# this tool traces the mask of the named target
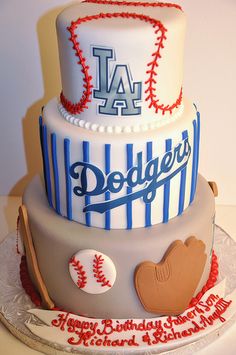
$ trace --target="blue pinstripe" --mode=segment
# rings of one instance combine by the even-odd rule
[[[43,120],[41,115],[39,118],[39,129],[40,141],[41,149],[43,164],[43,168],[44,180],[46,195],[48,196],[47,188],[46,175],[46,169],[44,156],[43,145]]]
[[[48,200],[50,206],[53,207],[52,196],[51,184],[50,167],[48,149],[47,132],[47,128],[44,124],[42,127],[42,139],[43,145],[42,143],[43,148],[43,152],[45,167],[46,186],[48,188],[46,188]]]
[[[107,176],[110,172],[111,154],[111,145],[109,144],[105,144],[105,172]],[[105,229],[110,230],[111,222],[111,211],[109,210],[105,212]],[[106,191],[105,194],[105,200],[108,201],[110,200],[110,191]]]
[[[52,162],[53,166],[54,184],[55,197],[56,211],[59,215],[60,213],[60,194],[59,175],[58,171],[57,152],[57,138],[55,133],[52,133],[51,136],[51,146]]]
[[[180,186],[179,202],[178,211],[178,215],[181,215],[184,209],[185,194],[186,184],[186,179],[187,167],[186,167],[181,171]],[[188,131],[186,130],[182,132],[182,139],[185,140],[188,136]]]
[[[83,141],[83,162],[85,162],[89,163],[90,157],[90,146],[88,141]],[[91,225],[91,214],[90,212],[86,212],[85,217],[86,222],[86,226],[90,227]],[[90,196],[85,196],[85,206],[89,205],[91,201],[91,200]]]
[[[127,172],[133,165],[133,144],[128,144],[126,145],[127,163]],[[126,204],[127,222],[127,229],[132,229],[132,202],[130,201]],[[133,193],[132,192],[132,187],[127,186],[127,194]]]
[[[145,227],[147,227],[151,226],[151,203],[146,203],[145,208]],[[152,158],[152,142],[147,142],[146,147],[147,150],[146,159],[147,162],[151,160]]]
[[[72,220],[72,186],[70,174],[70,140],[68,139],[64,139],[64,153],[65,169],[66,187],[66,196],[67,214],[67,218],[70,220]]]
[[[192,171],[191,184],[190,201],[190,205],[193,201],[196,188],[198,164],[199,146],[200,128],[199,126],[200,122],[199,118],[197,121],[196,118],[193,122],[193,152]]]
[[[163,223],[167,223],[169,219],[169,209],[170,191],[170,181],[167,181],[164,185],[164,191],[163,216]],[[166,152],[170,151],[172,147],[172,141],[171,139],[167,139],[166,142]]]
[[[200,114],[197,110],[197,123],[198,127],[197,140],[197,159],[195,175],[196,175],[195,180],[195,184],[194,195],[196,191],[197,181],[198,173],[199,159],[199,155],[200,139],[200,132],[201,128],[200,121]]]

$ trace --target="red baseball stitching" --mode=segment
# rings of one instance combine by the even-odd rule
[[[94,276],[97,280],[96,279],[97,283],[101,283],[102,288],[103,287],[108,286],[108,287],[112,287],[112,286],[109,281],[110,280],[107,280],[102,270],[102,268],[104,260],[100,254],[99,257],[96,253],[93,260],[93,268]]]
[[[70,263],[73,267],[73,268],[77,273],[78,277],[77,282],[77,286],[81,289],[85,287],[87,283],[87,280],[86,273],[83,268],[83,265],[80,263],[81,262],[76,260],[75,256],[74,256],[70,259]]]
[[[180,10],[183,11],[180,5],[174,3],[170,3],[156,2],[155,3],[143,2],[121,1],[103,0],[86,0],[82,2],[88,3],[109,5],[128,6],[135,6],[140,7],[138,6],[149,7],[164,7],[175,8]]]
[[[166,40],[165,32],[167,31],[161,23],[161,27],[159,24],[159,28],[155,30],[155,34],[157,34],[157,41],[155,44],[157,47],[157,51],[152,54],[153,60],[149,63],[148,64],[149,70],[146,71],[147,74],[150,75],[149,79],[144,83],[148,86],[145,92],[147,96],[144,101],[148,101],[150,100],[149,108],[153,107],[154,109],[157,114],[160,109],[164,115],[166,111],[171,113],[170,114],[172,113],[173,109],[178,107],[181,103],[182,99],[182,88],[181,88],[179,96],[176,101],[176,102],[171,105],[168,105],[164,106],[164,104],[159,104],[159,99],[155,98],[158,96],[155,93],[156,89],[154,85],[157,84],[156,78],[157,74],[157,70],[158,66],[159,66],[158,61],[161,57],[160,51],[164,48],[163,42]],[[161,31],[161,35],[159,37],[158,34],[159,31]]]
[[[146,101],[150,101],[149,108],[153,107],[156,113],[160,110],[164,114],[167,112],[172,113],[173,109],[178,107],[182,100],[182,88],[176,102],[170,105],[159,104],[159,99],[157,99],[155,93],[156,89],[153,85],[157,83],[156,81],[158,62],[161,57],[160,51],[165,47],[163,43],[166,38],[165,34],[167,30],[161,22],[148,16],[140,14],[130,13],[121,13],[101,13],[97,15],[93,15],[78,19],[74,23],[72,20],[71,26],[67,28],[71,35],[69,39],[73,44],[73,49],[75,50],[75,54],[79,59],[78,64],[82,65],[82,72],[84,75],[83,82],[84,80],[84,90],[81,98],[79,102],[73,103],[67,99],[62,92],[61,95],[61,102],[68,112],[72,114],[79,114],[84,111],[84,109],[88,108],[87,104],[91,101],[90,97],[92,93],[92,86],[91,84],[92,76],[88,74],[89,67],[86,63],[86,61],[79,43],[76,39],[78,37],[75,33],[76,28],[81,24],[89,21],[107,18],[116,18],[120,17],[125,18],[139,19],[150,23],[154,29],[157,36],[157,41],[155,45],[158,49],[152,54],[153,60],[148,65],[148,70],[145,72],[149,75],[149,79],[144,83],[148,86],[145,92],[147,94]]]

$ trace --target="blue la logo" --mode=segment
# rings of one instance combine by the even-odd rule
[[[92,50],[93,56],[97,58],[98,63],[97,78],[98,87],[93,90],[93,98],[104,101],[98,105],[99,113],[109,115],[141,115],[141,107],[136,104],[141,100],[142,82],[133,82],[132,78],[127,65],[117,63],[111,71],[109,66],[110,62],[115,60],[115,51],[110,48],[93,47]]]

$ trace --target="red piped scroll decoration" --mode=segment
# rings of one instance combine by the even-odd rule
[[[147,96],[144,100],[149,102],[149,108],[154,108],[157,114],[159,110],[164,114],[167,112],[172,113],[173,109],[178,107],[181,103],[182,99],[182,88],[178,98],[172,105],[166,105],[159,103],[159,99],[157,99],[155,84],[157,84],[156,78],[159,59],[161,58],[161,51],[164,47],[164,42],[166,39],[166,34],[167,30],[161,22],[148,16],[134,13],[123,13],[102,13],[81,18],[74,22],[72,20],[71,26],[67,28],[71,35],[69,39],[72,43],[75,54],[79,59],[78,64],[80,64],[82,68],[81,70],[84,76],[83,78],[84,84],[84,90],[80,101],[76,103],[72,103],[71,101],[67,100],[63,93],[61,93],[61,102],[65,109],[72,114],[79,114],[88,108],[88,103],[91,102],[92,87],[93,87],[91,83],[92,77],[89,73],[89,67],[86,63],[86,59],[83,55],[83,52],[77,39],[78,35],[75,34],[75,31],[79,25],[93,20],[114,18],[133,19],[144,21],[153,27],[156,35],[155,50],[152,54],[152,61],[147,65],[148,67],[146,73],[149,76],[146,82],[147,88],[145,92]]]
[[[163,7],[174,8],[178,9],[182,11],[182,9],[180,5],[173,3],[153,2],[155,3],[145,2],[140,2],[125,1],[99,0],[86,0],[83,2],[88,3],[109,5],[128,6],[134,6],[141,7],[139,6],[148,7]]]
[[[70,260],[70,263],[74,269],[77,273],[78,277],[77,284],[77,286],[81,289],[85,287],[87,283],[87,279],[86,274],[83,268],[83,265],[81,265],[80,261],[77,261],[74,255]]]
[[[109,281],[110,280],[107,280],[104,274],[102,269],[104,260],[102,257],[102,255],[98,255],[96,253],[93,262],[93,268],[94,276],[96,279],[97,283],[101,283],[102,288],[103,287],[107,286],[108,287],[112,287],[112,286]]]

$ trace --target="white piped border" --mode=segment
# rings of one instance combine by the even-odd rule
[[[148,130],[153,130],[175,121],[183,114],[184,108],[184,104],[182,103],[178,110],[175,114],[169,116],[169,117],[153,119],[153,121],[144,123],[143,124],[133,125],[119,126],[117,125],[113,126],[109,126],[101,125],[87,121],[83,120],[68,113],[68,112],[59,101],[58,103],[58,109],[63,118],[74,125],[89,130],[96,132],[103,133],[115,134],[126,133],[133,133],[144,132]]]

